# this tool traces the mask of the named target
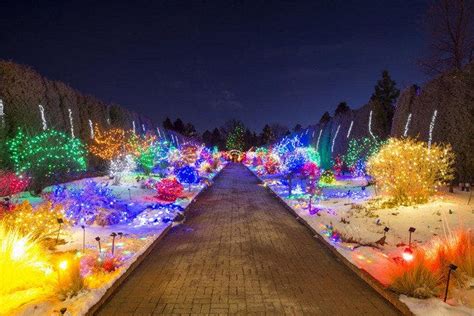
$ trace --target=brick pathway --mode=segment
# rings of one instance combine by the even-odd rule
[[[343,315],[397,315],[397,311],[341,263],[313,237],[307,229],[296,221],[275,198],[258,185],[258,181],[243,165],[229,165],[223,172],[212,187],[200,197],[187,213],[187,219],[184,225],[175,227],[157,246],[100,311],[99,315],[204,314],[270,314]]]

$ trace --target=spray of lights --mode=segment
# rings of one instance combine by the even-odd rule
[[[93,139],[94,139],[94,129],[92,120],[89,119],[88,121],[90,130],[90,138]]]
[[[322,133],[323,130],[321,128],[319,134],[317,141],[316,147],[316,151],[320,150],[319,149],[319,146]]]
[[[144,124],[142,124],[142,130],[145,134],[146,133],[146,129]]]
[[[136,128],[135,121],[132,121],[132,130],[135,135],[136,132]]]
[[[403,137],[407,137],[409,128],[409,125],[411,121],[412,116],[412,112],[411,114],[410,112],[407,118],[406,124],[405,125]]]
[[[372,131],[372,119],[373,111],[371,110],[369,115],[369,119],[368,128],[370,134],[374,139],[376,138]]]
[[[4,121],[4,105],[2,100],[0,98],[0,119],[3,127]]]
[[[351,121],[347,134],[346,138],[349,138],[351,133],[354,121]]]
[[[45,112],[44,108],[40,103],[39,108],[42,121],[42,126],[43,130],[46,130],[47,128],[47,124],[45,116]]]
[[[431,147],[432,141],[432,136],[434,128],[437,115],[437,110],[435,109],[432,116],[429,128],[429,134],[428,145],[428,149],[432,148]]]
[[[340,128],[340,124],[339,124],[336,130],[334,137],[332,141],[331,152],[333,152],[334,151],[335,141],[338,135]]]
[[[70,125],[71,137],[74,138],[75,138],[74,132],[74,128],[73,119],[72,111],[69,107],[68,110]]]

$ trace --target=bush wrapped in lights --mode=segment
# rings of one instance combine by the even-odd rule
[[[50,202],[43,203],[35,208],[27,201],[24,201],[16,206],[2,218],[3,225],[12,229],[16,229],[18,232],[29,236],[29,238],[41,241],[56,238],[59,227],[58,219],[62,220],[62,229],[65,225],[69,225],[67,221],[63,219],[63,205],[58,204],[53,207]]]
[[[110,163],[109,172],[109,176],[114,178],[114,184],[118,185],[123,177],[132,172],[136,169],[136,163],[134,157],[131,155],[127,155],[125,156],[119,156],[113,159]]]
[[[385,142],[378,138],[370,137],[365,137],[357,139],[350,139],[347,151],[345,155],[343,155],[342,160],[349,170],[354,171],[352,176],[360,176],[365,175],[365,164],[368,159],[379,151],[381,147]]]
[[[322,173],[320,178],[319,181],[320,186],[328,186],[334,184],[336,181],[334,174],[332,170],[327,170]]]
[[[279,170],[279,166],[280,164],[278,156],[270,154],[266,158],[266,162],[265,160],[264,166],[266,173],[270,174],[274,174],[278,172]]]
[[[88,180],[83,187],[77,187],[69,189],[62,186],[57,186],[49,198],[55,203],[60,203],[64,205],[66,217],[71,220],[74,224],[86,224],[90,225],[94,223],[103,226],[117,224],[121,222],[125,222],[138,214],[129,209],[125,203],[117,199],[113,194],[110,188],[105,185],[101,185],[96,182]]]
[[[15,170],[19,174],[26,174],[32,178],[32,184],[36,192],[40,192],[45,185],[52,181],[54,177],[59,177],[64,176],[72,172],[78,172],[86,170],[85,150],[83,145],[79,139],[70,137],[63,133],[55,130],[47,130],[33,137],[27,137],[20,129],[14,138],[9,141],[8,144]]]
[[[121,155],[125,152],[125,147],[127,138],[126,133],[123,129],[116,128],[102,131],[97,124],[94,128],[94,136],[93,143],[89,147],[89,151],[94,155],[104,160],[109,161]]]
[[[29,184],[29,180],[26,176],[18,175],[13,172],[7,171],[0,171],[0,197],[3,197],[12,195],[23,191],[27,188]]]
[[[156,186],[157,192],[157,196],[160,200],[168,202],[174,202],[180,197],[181,197],[183,190],[183,185],[175,178],[168,178],[161,180]]]
[[[441,185],[446,184],[449,180],[453,179],[453,168],[454,156],[449,145],[432,145],[430,149],[427,144],[423,142],[410,139],[397,139],[391,138],[387,144],[383,145],[379,152],[370,158],[367,164],[367,168],[370,175],[375,179],[377,187],[385,194],[389,196],[392,203],[396,205],[409,205],[427,202],[429,197],[433,195]]]
[[[18,230],[5,225],[5,223],[0,223],[0,303],[0,314],[5,315],[9,314],[12,310],[28,302],[38,298],[50,296],[56,278],[51,265],[47,254],[43,249],[37,240],[28,235],[24,235]]]
[[[139,158],[141,154],[148,151],[150,148],[152,151],[152,148],[155,142],[156,138],[157,137],[151,134],[148,134],[142,137],[141,136],[137,136],[135,133],[131,133],[126,143],[126,151],[131,154]]]
[[[192,165],[195,163],[198,158],[199,150],[197,146],[193,144],[185,144],[182,146],[181,153],[181,157],[185,164]]]
[[[155,155],[151,147],[145,150],[139,150],[140,153],[138,157],[138,161],[145,174],[148,175],[150,174],[154,166],[154,159]]]
[[[199,174],[197,170],[194,167],[190,166],[186,166],[181,168],[176,171],[176,175],[178,179],[181,183],[187,184],[189,185],[194,184],[199,182]]]

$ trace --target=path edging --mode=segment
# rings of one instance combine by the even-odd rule
[[[115,292],[144,260],[156,246],[169,232],[174,225],[170,224],[163,231],[153,242],[130,266],[125,272],[124,274],[120,276],[104,294],[97,303],[92,306],[85,314],[87,316],[91,316],[95,315],[101,308],[104,304],[108,302]],[[207,186],[200,191],[191,201],[186,207],[183,211],[184,214],[191,204],[192,204],[204,193],[210,188],[212,187],[215,181],[220,175],[222,171],[228,165],[225,165],[212,179],[211,185]]]
[[[323,238],[320,233],[313,228],[305,219],[300,217],[284,200],[284,199],[277,194],[268,186],[264,185],[269,193],[283,204],[286,210],[290,212],[291,215],[294,215],[297,221],[311,231],[320,243],[322,244],[345,265],[355,273],[360,278],[364,281],[380,295],[404,315],[410,316],[414,315],[405,303],[401,302],[396,294],[388,290],[377,280],[366,271],[357,267],[340,253]],[[264,184],[263,180],[258,177],[249,167],[246,168],[257,178],[260,183]]]

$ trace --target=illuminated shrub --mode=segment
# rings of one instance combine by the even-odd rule
[[[35,239],[28,235],[26,236],[19,231],[8,227],[4,224],[0,223],[0,310],[0,315],[8,315],[11,310],[35,299],[42,298],[49,296],[55,278],[47,255],[40,245]]]
[[[280,163],[279,160],[278,156],[274,155],[268,155],[264,164],[264,166],[266,173],[270,174],[274,174],[278,172]]]
[[[126,132],[122,129],[111,129],[102,131],[97,124],[94,128],[94,136],[93,143],[89,147],[89,151],[94,155],[104,160],[109,161],[119,156],[124,153],[127,139]]]
[[[85,288],[84,279],[81,274],[81,263],[79,257],[71,253],[66,253],[57,257],[55,266],[56,270],[57,278],[57,284],[55,288],[55,291],[61,301],[75,296],[80,292]]]
[[[24,191],[28,187],[29,183],[29,179],[24,176],[17,176],[14,172],[4,171],[0,171],[0,197],[8,196]]]
[[[158,183],[156,187],[157,191],[157,197],[161,200],[168,202],[173,202],[181,196],[183,191],[183,185],[175,178],[167,178],[162,180]]]
[[[150,174],[154,166],[154,159],[155,155],[151,147],[145,150],[139,150],[138,162],[142,169],[145,174],[148,175]]]
[[[320,178],[319,180],[319,184],[322,186],[326,186],[334,184],[336,180],[334,174],[332,170],[327,170],[322,173]]]
[[[368,159],[379,151],[381,147],[385,142],[377,138],[370,137],[366,137],[362,138],[356,139],[351,139],[349,142],[347,152],[342,158],[343,163],[352,171],[354,176],[360,176],[365,174],[365,164]]]
[[[85,152],[84,146],[79,139],[70,137],[63,133],[55,130],[47,130],[33,137],[27,137],[20,129],[15,137],[8,142],[11,158],[14,164],[15,170],[18,174],[25,174],[31,177],[34,190],[39,193],[43,187],[49,183],[54,179],[58,179],[67,175],[72,172],[76,172],[85,171],[86,167]]]
[[[131,155],[124,156],[119,156],[111,160],[109,170],[109,176],[114,178],[114,184],[118,185],[121,183],[121,179],[126,175],[132,173],[136,168],[136,163],[134,157]]]
[[[444,146],[440,145],[432,145],[430,149],[426,143],[409,139],[392,139],[386,144],[382,146],[379,152],[370,158],[367,164],[368,173],[375,179],[377,187],[384,193],[390,196],[392,202],[396,204],[408,205],[427,202],[428,198],[434,194],[440,186],[446,183],[453,178],[453,172],[452,165],[454,160],[454,156],[449,145]]]
[[[11,229],[15,229],[20,233],[27,235],[31,239],[43,241],[49,238],[56,238],[59,227],[58,219],[63,219],[63,210],[61,205],[52,206],[50,202],[43,203],[35,208],[27,201],[24,202],[14,207],[12,211],[7,213],[2,219],[3,225]],[[63,225],[68,225],[67,221],[63,221]]]
[[[197,170],[194,167],[190,166],[186,166],[181,168],[176,171],[176,175],[178,179],[181,183],[187,184],[189,185],[194,184],[199,182],[199,174]]]

